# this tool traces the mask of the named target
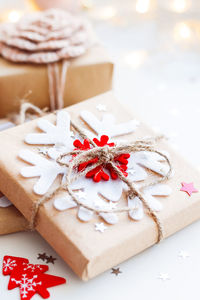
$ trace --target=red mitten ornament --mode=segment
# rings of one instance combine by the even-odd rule
[[[47,274],[44,274],[44,272],[48,271],[48,266],[44,265],[34,264],[29,264],[29,261],[27,259],[14,257],[10,256],[5,256],[3,262],[3,275],[10,275],[10,280],[8,286],[8,290],[15,289],[13,288],[19,287],[20,291],[21,300],[29,300],[37,293],[46,300],[50,295],[47,288],[66,283],[66,281],[64,278],[51,275]]]

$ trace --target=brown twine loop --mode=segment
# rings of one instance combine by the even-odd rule
[[[151,182],[143,187],[144,188],[162,182],[170,177],[172,171],[172,167],[170,162],[167,156],[158,150],[154,149],[153,145],[159,140],[163,138],[163,136],[159,136],[136,141],[131,143],[127,145],[122,145],[111,147],[106,146],[102,147],[98,147],[95,143],[86,136],[78,126],[71,122],[72,127],[77,131],[82,138],[87,138],[94,147],[86,152],[81,150],[65,153],[59,156],[57,160],[57,164],[68,166],[68,172],[65,176],[65,182],[63,183],[57,188],[52,192],[47,193],[46,195],[34,203],[30,224],[30,228],[35,229],[37,216],[40,206],[46,202],[54,197],[58,192],[62,190],[66,190],[76,204],[94,212],[98,214],[101,213],[111,213],[128,212],[133,210],[133,208],[127,207],[118,208],[114,209],[103,209],[95,208],[87,204],[81,202],[77,197],[74,192],[70,187],[71,183],[78,179],[79,177],[84,176],[91,170],[100,165],[109,163],[115,171],[119,177],[129,188],[128,193],[128,197],[132,198],[137,197],[141,200],[144,206],[146,207],[157,226],[158,230],[158,238],[157,242],[160,242],[163,238],[163,226],[161,221],[159,217],[155,211],[151,208],[143,195],[133,182],[130,181],[116,165],[113,159],[116,156],[126,152],[127,153],[145,151],[156,153],[163,157],[166,161],[169,167],[169,171],[166,175]],[[74,175],[74,169],[83,162],[86,162],[96,157],[98,157],[98,161],[95,165],[90,166],[85,170]],[[63,158],[69,155],[74,155],[72,154],[77,154],[69,164],[62,161]]]
[[[20,125],[24,123],[28,120],[32,120],[36,118],[37,117],[42,117],[46,114],[48,110],[47,108],[41,109],[34,105],[28,102],[23,102],[25,103],[21,103],[21,105],[19,113],[14,113],[7,115],[7,117],[10,121],[16,125]],[[28,112],[30,111],[31,113]]]

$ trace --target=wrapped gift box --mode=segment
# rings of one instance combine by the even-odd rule
[[[0,235],[12,233],[25,230],[27,228],[28,224],[28,223],[24,217],[7,199],[0,191]],[[0,131],[1,131],[14,127],[14,124],[10,122],[6,119],[1,119],[0,122]]]
[[[56,115],[52,114],[0,133],[1,150],[0,155],[0,189],[13,203],[30,222],[33,217],[33,208],[35,204],[61,184],[63,170],[57,170],[60,175],[51,183],[43,177],[39,179],[38,171],[31,165],[55,163],[55,153],[62,151],[48,144],[48,149],[51,153],[51,159],[45,155],[46,147],[42,141],[41,128],[46,132],[52,126],[49,122],[55,124],[57,119],[57,126],[63,126],[64,132],[68,132],[65,127],[69,122],[67,111],[70,115],[72,121],[86,131],[88,135],[97,134],[106,134],[119,137],[113,138],[116,142],[122,140],[128,142],[154,135],[151,129],[142,122],[137,123],[138,119],[117,102],[111,91],[65,109]],[[155,244],[158,239],[158,228],[155,221],[137,200],[128,202],[130,207],[136,205],[135,213],[127,212],[119,213],[112,217],[101,214],[102,219],[95,215],[91,216],[83,207],[66,209],[70,206],[66,199],[67,193],[63,191],[58,195],[51,198],[40,206],[37,216],[36,229],[49,243],[81,279],[87,280],[116,265],[149,247]],[[174,172],[173,176],[166,182],[153,188],[143,191],[144,195],[155,210],[159,210],[158,215],[163,227],[164,238],[168,237],[196,220],[200,218],[200,193],[194,189],[190,197],[186,192],[180,190],[182,182],[193,183],[194,187],[199,188],[199,173],[177,153],[175,153],[165,141],[159,141],[156,146],[157,149],[167,152],[172,164]],[[74,187],[79,193],[82,202],[87,203],[94,200],[103,201],[110,204],[116,203],[120,206],[127,206],[126,192],[122,192],[122,186],[120,179],[96,182],[84,177],[79,185]],[[128,170],[128,178],[138,186],[153,177],[161,176],[167,172],[167,167],[160,157],[144,153],[133,153],[129,159]],[[46,143],[56,144],[51,137],[49,141],[44,133]],[[37,150],[39,146],[44,147],[42,152]],[[115,225],[106,224],[104,220]],[[50,168],[48,174],[52,174]],[[114,126],[114,116],[116,121]]]
[[[11,112],[18,112],[22,99],[28,94],[27,100],[41,108],[49,107],[49,92],[48,83],[47,66],[43,65],[23,64],[12,63],[0,57],[0,89],[1,93],[0,98],[0,118],[4,117]],[[105,49],[100,45],[95,44],[85,54],[72,60],[70,65],[67,71],[67,75],[64,93],[64,105],[67,106],[77,103],[81,101],[105,92],[111,89],[112,85],[113,65]]]

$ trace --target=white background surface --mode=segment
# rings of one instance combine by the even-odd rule
[[[116,62],[114,87],[117,97],[155,128],[168,135],[175,148],[191,162],[196,167],[200,169],[200,144],[199,140],[200,120],[200,9],[198,1],[179,1],[179,3],[185,3],[186,11],[182,13],[177,13],[173,1],[152,1],[145,14],[141,14],[136,11],[136,1],[94,1],[93,7],[87,12],[93,21],[101,41],[106,45]],[[44,240],[36,233],[19,233],[0,237],[0,259],[7,254],[28,257],[32,263],[43,262],[37,260],[37,254],[45,252],[49,255],[57,257],[55,265],[49,265],[51,274],[66,277],[68,284],[50,289],[51,299],[90,300],[152,299],[156,300],[175,299],[199,299],[200,263],[200,221],[190,226],[159,244],[145,251],[119,266],[122,273],[117,277],[109,271],[86,283],[80,281]],[[19,299],[19,290],[7,291],[6,286],[9,278],[0,275],[0,299],[6,299],[10,300]],[[20,1],[11,1],[0,0],[0,7],[9,6],[13,8],[18,6]],[[189,258],[184,259],[178,258],[178,252],[184,250],[191,254]],[[171,280],[163,281],[158,279],[159,273],[168,273]],[[38,295],[32,299],[41,299]]]

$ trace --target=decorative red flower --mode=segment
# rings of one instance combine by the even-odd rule
[[[99,166],[98,166],[91,170],[86,173],[86,178],[92,178],[94,182],[98,182],[101,180],[109,181],[110,177],[114,180],[118,178],[117,174],[110,163],[106,163]],[[127,169],[128,159],[130,156],[130,154],[126,153],[118,155],[114,158],[114,162],[115,162],[117,167],[121,170],[125,177],[128,175],[126,171]],[[110,142],[109,144],[109,137],[106,135],[102,135],[99,140],[96,138],[93,139],[94,143],[99,147],[109,146],[110,147],[114,147],[116,143]],[[91,147],[90,143],[88,139],[85,139],[82,144],[80,140],[75,140],[73,144],[74,144],[76,150],[88,151]],[[99,159],[96,157],[86,162],[81,163],[78,167],[78,172],[84,171],[87,167],[97,163]],[[105,168],[109,171],[110,175],[104,171]]]

